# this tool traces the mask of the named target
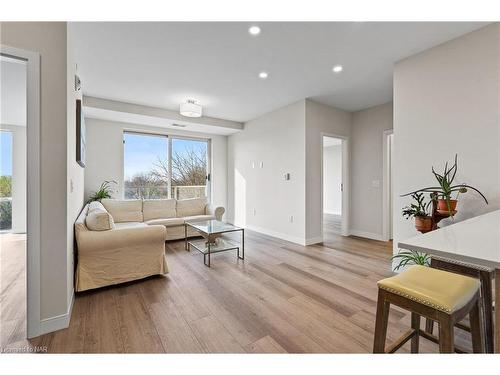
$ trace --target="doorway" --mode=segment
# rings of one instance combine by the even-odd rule
[[[347,164],[347,139],[338,136],[322,134],[322,139],[322,222],[323,242],[341,235],[347,235],[347,179],[346,174]]]
[[[27,338],[38,337],[40,329],[40,142],[40,55],[36,52],[0,45],[0,100],[1,104],[0,119],[0,173],[1,189],[0,196],[1,226],[0,233],[1,297],[2,301],[0,314],[1,336],[1,347],[9,346],[28,345]]]
[[[26,61],[8,57],[0,56],[0,96],[1,100],[0,121],[0,258],[1,289],[2,303],[1,309],[2,324],[7,330],[2,329],[2,343],[15,341],[15,337],[26,338],[26,322],[27,318],[26,309],[27,294],[26,279],[26,204],[27,200],[26,193],[26,133],[27,67]]]

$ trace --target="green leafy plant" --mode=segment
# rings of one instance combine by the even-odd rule
[[[0,230],[9,229],[11,229],[12,225],[12,201],[10,200],[0,200]]]
[[[446,200],[449,213],[452,213],[450,202],[452,198],[452,194],[456,192],[456,196],[455,199],[457,199],[460,193],[466,193],[470,189],[476,191],[484,200],[488,204],[486,197],[476,188],[470,185],[464,183],[454,184],[455,179],[458,167],[458,157],[456,153],[454,163],[449,169],[447,161],[444,170],[442,174],[436,172],[432,166],[432,171],[439,185],[440,186],[433,186],[420,189],[403,195],[401,196],[406,196],[421,192],[427,192],[437,194],[437,197]]]
[[[97,191],[94,191],[87,202],[88,203],[89,203],[93,201],[100,201],[103,199],[107,198],[111,198],[114,190],[111,188],[112,184],[117,184],[115,180],[111,180],[109,181],[105,181],[102,183]]]
[[[416,192],[411,195],[411,196],[415,203],[411,203],[410,206],[404,207],[402,212],[403,216],[407,219],[414,217],[422,217],[429,216],[429,207],[433,200],[431,200],[425,204],[425,198],[423,193]]]
[[[9,176],[3,175],[1,176],[0,177],[0,197],[11,197],[12,193],[12,176]]]
[[[429,266],[431,258],[428,254],[412,250],[400,250],[397,254],[392,257],[392,260],[399,260],[398,266],[395,266],[394,271],[396,271],[408,265],[416,265]]]

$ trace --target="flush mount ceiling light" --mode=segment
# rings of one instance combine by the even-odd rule
[[[201,117],[202,115],[202,106],[198,104],[193,100],[187,100],[187,102],[180,105],[180,113],[182,116],[189,117]]]
[[[334,73],[338,73],[342,72],[343,68],[342,65],[337,65],[333,67],[332,70]]]
[[[256,26],[251,26],[248,30],[248,31],[250,34],[255,36],[256,35],[260,34],[261,30],[260,27]]]
[[[260,72],[258,76],[259,76],[260,79],[267,79],[268,77],[268,73],[264,71],[263,71],[261,72]]]

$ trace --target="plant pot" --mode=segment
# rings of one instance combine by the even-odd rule
[[[432,230],[432,218],[429,216],[416,216],[415,219],[415,227],[419,232],[424,233],[428,232]]]
[[[438,203],[437,210],[440,214],[449,214],[450,210],[453,215],[456,211],[456,209],[458,201],[450,199],[449,204],[449,209],[448,207],[447,200],[445,199],[438,199]]]

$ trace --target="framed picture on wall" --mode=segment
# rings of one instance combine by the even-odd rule
[[[82,108],[82,100],[76,100],[76,161],[81,167],[85,167],[86,152],[85,129],[85,125],[83,113]]]

